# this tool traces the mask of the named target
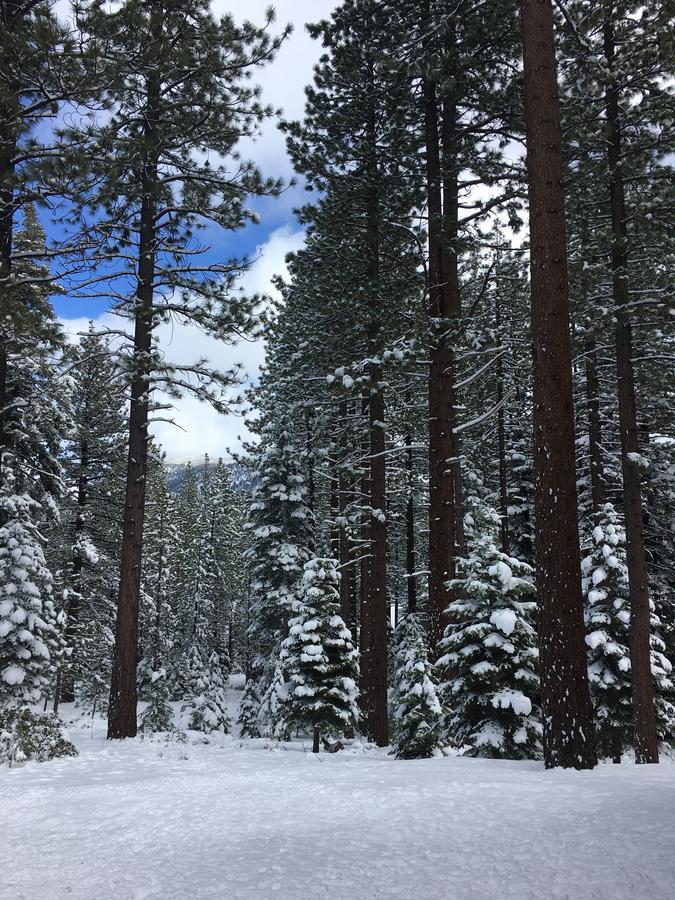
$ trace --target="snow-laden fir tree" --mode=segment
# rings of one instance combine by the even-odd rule
[[[251,677],[246,682],[242,696],[237,721],[240,728],[240,733],[242,737],[256,738],[261,737],[260,727],[258,717],[261,703],[256,680]]]
[[[148,732],[168,732],[173,730],[173,710],[170,704],[170,693],[165,669],[161,668],[152,672],[148,689],[148,702],[141,718],[141,730]]]
[[[4,523],[0,528],[0,703],[28,704],[37,702],[48,681],[50,661],[48,645],[54,630],[54,613],[52,601],[52,576],[46,565],[41,540],[34,523],[37,503],[27,495],[11,494],[0,498],[0,509]]]
[[[623,750],[632,742],[633,714],[631,692],[630,629],[630,602],[628,572],[626,562],[626,535],[621,516],[609,501],[595,516],[590,553],[582,560],[582,584],[586,601],[587,643],[589,650],[589,675],[595,712],[599,753],[620,762]],[[651,655],[651,668],[655,689],[655,703],[659,738],[670,737],[674,710],[667,697],[673,688],[671,676],[672,665],[663,652],[665,647],[657,632],[659,624],[658,618],[652,612]]]
[[[264,732],[272,727],[278,703],[277,694],[284,681],[279,665],[280,646],[287,633],[287,623],[293,611],[305,563],[309,561],[314,540],[314,518],[308,503],[307,486],[302,457],[294,440],[290,423],[282,421],[264,427],[256,465],[258,482],[249,511],[247,526],[250,536],[250,546],[247,553],[252,575],[249,636],[253,670],[256,675],[258,693],[261,699],[259,721]]]
[[[433,667],[428,658],[427,639],[417,614],[408,614],[397,626],[393,638],[393,665],[392,694],[393,744],[396,756],[403,759],[431,758],[443,747],[443,712],[437,693]]]
[[[207,733],[216,732],[229,733],[230,723],[226,705],[226,688],[227,672],[219,655],[216,650],[209,651],[208,629],[211,607],[207,600],[198,596],[195,614],[196,618],[193,639],[187,661],[188,673],[188,694],[181,709],[188,717],[188,728]]]
[[[531,758],[539,755],[542,729],[536,702],[538,687],[536,634],[533,625],[535,606],[531,567],[503,553],[498,548],[499,518],[495,510],[476,497],[467,519],[468,556],[457,561],[458,574],[450,585],[456,596],[448,608],[449,624],[445,630],[438,667],[446,672],[443,694],[451,709],[448,718],[447,737],[456,746],[465,748],[468,755],[498,758]]]
[[[60,536],[65,560],[59,560],[62,575],[57,580],[62,607],[67,619],[65,633],[66,653],[58,672],[58,689],[55,693],[55,711],[59,702],[72,702],[75,698],[75,684],[91,677],[92,672],[103,674],[96,643],[105,641],[105,632],[114,628],[114,612],[103,599],[110,588],[117,586],[123,503],[123,472],[126,447],[125,426],[125,388],[109,342],[95,333],[91,322],[87,333],[82,335],[78,344],[67,347],[64,353],[69,389],[70,422],[62,461],[65,488],[56,535]],[[50,533],[49,541],[52,548],[56,542]]]
[[[314,752],[318,752],[320,735],[343,735],[354,732],[359,720],[358,702],[359,654],[353,643],[351,635],[339,613],[339,575],[335,559],[315,558],[306,563],[297,599],[293,604],[293,615],[288,624],[289,634],[283,643],[280,657],[285,679],[279,710],[279,732],[286,735],[296,729],[313,733]]]

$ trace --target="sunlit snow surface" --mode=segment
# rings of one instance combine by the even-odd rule
[[[79,758],[0,770],[0,897],[4,900],[196,900],[203,898],[304,900],[378,898],[466,900],[628,900],[675,897],[675,764],[647,767],[602,765],[593,773],[545,772],[540,764],[500,762],[451,757],[422,761],[394,761],[383,752],[357,745],[340,754],[313,756],[305,744],[284,745],[219,736],[205,744],[193,733],[185,745],[156,739],[104,744],[104,724],[79,722],[68,729],[81,754]],[[234,708],[240,692],[230,692]]]

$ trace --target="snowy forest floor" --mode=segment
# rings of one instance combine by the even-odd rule
[[[395,761],[382,750],[355,743],[339,754],[313,756],[306,741],[289,744],[189,733],[185,744],[160,737],[105,743],[105,721],[80,718],[72,706],[61,711],[80,754],[77,758],[0,769],[0,897],[4,900],[197,900],[220,897],[224,900],[406,898],[461,900],[554,900],[665,898],[675,896],[675,765],[669,760],[656,767],[602,764],[594,772],[544,771],[542,765],[452,757],[421,761]],[[241,692],[230,690],[233,721]]]

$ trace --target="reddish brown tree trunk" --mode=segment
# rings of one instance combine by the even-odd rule
[[[108,739],[134,737],[137,732],[137,677],[138,631],[143,533],[148,462],[148,432],[150,377],[150,355],[152,347],[154,284],[155,270],[155,225],[157,178],[157,160],[146,151],[142,173],[142,199],[140,225],[133,358],[129,428],[129,443],[121,555],[121,563],[108,719]],[[145,121],[147,143],[152,147],[155,124],[159,114],[159,83],[153,73],[148,79],[148,97]],[[154,14],[151,27],[157,40],[162,25]]]
[[[611,254],[613,294],[617,314],[615,331],[624,509],[627,544],[627,561],[631,607],[630,628],[630,645],[635,763],[658,763],[659,759],[650,646],[650,610],[641,489],[635,379],[632,358],[632,329],[628,307],[630,302],[628,243],[624,187],[621,164],[622,142],[618,89],[615,82],[611,82],[606,92],[607,122],[607,146],[610,181],[610,197],[613,241]],[[604,51],[609,72],[613,72],[615,44],[611,14],[604,27]]]
[[[523,44],[531,255],[532,324],[534,353],[534,447],[537,585],[540,612],[539,631],[542,709],[544,720],[544,758],[546,767],[591,768],[597,763],[587,670],[580,568],[574,441],[574,423],[569,326],[569,308],[562,151],[552,9],[550,0],[521,0],[521,20]]]

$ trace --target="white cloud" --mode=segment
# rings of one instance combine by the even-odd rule
[[[189,395],[175,402],[173,411],[163,414],[175,420],[175,425],[165,422],[156,422],[151,430],[165,450],[169,462],[197,458],[206,453],[216,458],[240,446],[240,436],[246,439],[247,434],[243,419],[240,415],[221,415]],[[235,346],[226,345],[204,334],[198,328],[181,325],[162,325],[157,331],[159,344],[171,362],[188,364],[200,358],[206,358],[215,368],[226,369],[240,362],[249,380],[255,380],[264,357],[264,341],[242,342]],[[302,231],[286,226],[272,233],[267,242],[257,249],[255,263],[242,279],[241,284],[248,292],[259,292],[272,295],[276,293],[271,283],[272,275],[285,273],[285,255],[302,247],[304,236]],[[68,333],[74,336],[88,329],[88,318],[63,318],[62,322]],[[94,321],[97,328],[120,328],[120,320],[108,312]]]

